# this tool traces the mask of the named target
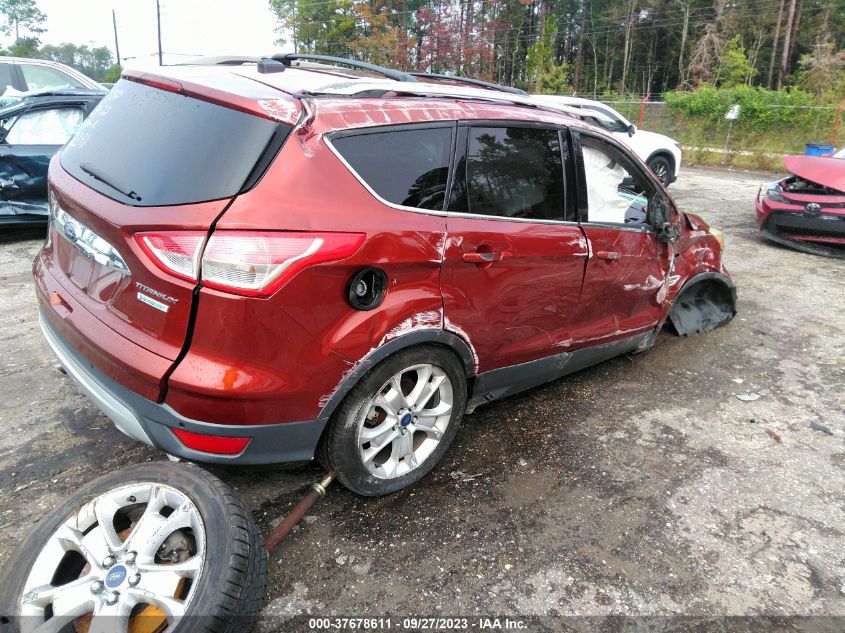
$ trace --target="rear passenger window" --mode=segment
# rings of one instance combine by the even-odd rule
[[[510,218],[522,218],[542,220],[564,220],[564,190],[563,169],[559,136],[556,130],[532,128],[474,127],[470,129],[466,159],[459,164],[456,173],[456,191],[450,211],[454,211]]]
[[[340,154],[364,182],[381,198],[393,204],[430,210],[442,210],[444,205],[453,127],[409,129],[367,133],[336,138],[331,141]]]

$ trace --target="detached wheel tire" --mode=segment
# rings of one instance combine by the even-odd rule
[[[416,482],[429,472],[442,457],[454,439],[465,409],[467,389],[464,368],[456,356],[446,349],[434,346],[421,346],[401,351],[374,367],[350,392],[334,416],[321,452],[325,467],[335,471],[340,482],[354,492],[367,496],[390,494]]]
[[[649,160],[648,165],[647,165],[664,186],[669,186],[672,173],[672,166],[669,160],[663,156],[656,156]]]
[[[129,631],[164,631],[176,633],[231,633],[251,629],[262,607],[266,583],[267,552],[249,511],[227,486],[206,471],[192,465],[158,462],[137,465],[104,476],[85,486],[42,519],[7,564],[0,583],[0,611],[9,630],[84,633],[113,633]]]

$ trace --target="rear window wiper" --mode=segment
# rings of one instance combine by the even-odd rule
[[[80,169],[92,177],[125,196],[129,198],[141,202],[141,197],[133,190],[127,191],[128,188],[124,188],[111,182],[107,177],[87,163],[80,164]]]

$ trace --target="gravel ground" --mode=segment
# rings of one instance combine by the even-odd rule
[[[271,558],[266,614],[285,629],[306,626],[301,616],[550,615],[549,628],[593,621],[561,616],[845,616],[845,292],[845,262],[794,252],[762,241],[757,235],[752,203],[758,184],[772,175],[689,167],[671,190],[681,206],[724,230],[727,240],[726,260],[739,291],[738,317],[724,329],[687,339],[663,334],[649,354],[616,359],[530,392],[484,407],[467,417],[443,463],[417,486],[383,499],[363,499],[337,486]],[[5,564],[22,535],[64,496],[103,472],[164,455],[121,436],[58,371],[38,331],[29,267],[40,241],[40,231],[3,236],[0,249],[0,315],[4,353],[0,365],[0,564]],[[213,470],[242,495],[265,533],[321,472],[315,465],[293,470]],[[819,618],[811,621],[842,630],[841,624]],[[747,402],[736,397],[749,394],[760,397]]]

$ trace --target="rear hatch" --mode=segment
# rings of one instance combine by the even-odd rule
[[[196,266],[198,236],[202,240],[235,195],[256,178],[256,172],[282,128],[289,130],[291,126],[255,113],[220,105],[190,92],[182,84],[166,80],[142,82],[122,79],[102,102],[52,164],[50,169],[51,235],[41,261],[65,292],[103,325],[143,349],[171,361],[179,356],[190,326],[192,297],[197,284],[190,274],[179,276],[171,270]],[[86,355],[115,361],[116,350],[97,350],[98,333],[78,332],[94,347]],[[169,272],[154,254],[160,246],[171,260]],[[131,370],[133,358],[117,358]],[[239,81],[255,87],[256,83],[242,77]],[[219,102],[221,92],[212,93]]]

